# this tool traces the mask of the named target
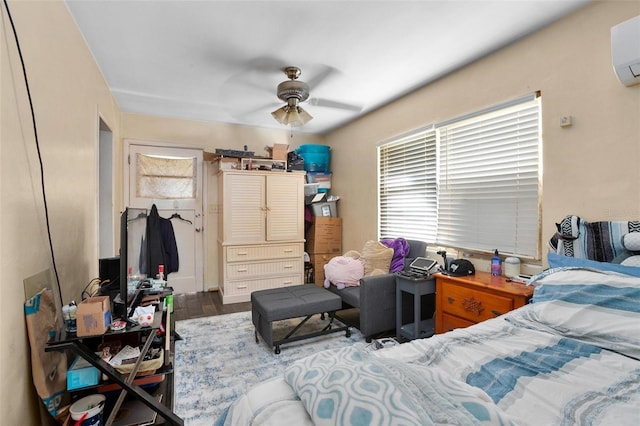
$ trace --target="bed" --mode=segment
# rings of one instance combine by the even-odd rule
[[[431,424],[562,425],[640,425],[640,268],[616,264],[575,259],[549,253],[550,269],[532,278],[530,284],[535,286],[532,303],[502,316],[473,326],[375,351],[364,345],[322,352],[300,360],[288,367],[283,376],[256,385],[229,407],[216,423],[220,425],[275,424],[318,425],[427,425]]]

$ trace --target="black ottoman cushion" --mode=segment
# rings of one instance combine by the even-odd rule
[[[348,338],[350,332],[347,327],[331,328],[330,324],[321,331],[304,336],[290,337],[293,331],[283,339],[276,342],[273,341],[272,322],[293,318],[306,317],[303,323],[315,314],[330,313],[330,319],[333,323],[333,313],[342,308],[342,299],[337,295],[314,284],[303,284],[294,286],[256,291],[251,294],[252,312],[252,321],[254,325],[256,334],[256,342],[258,332],[268,345],[275,348],[276,354],[280,352],[280,344],[328,333],[345,330]]]
[[[251,294],[252,309],[259,311],[266,321],[270,322],[280,320],[305,316],[318,313],[334,311],[341,309],[342,305],[341,298],[323,288],[318,287],[313,284],[302,285],[266,290],[256,291]]]

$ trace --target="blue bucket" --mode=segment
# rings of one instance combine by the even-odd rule
[[[295,152],[303,158],[304,162],[304,171],[329,172],[330,154],[330,147],[325,145],[309,144],[304,144],[295,149]]]

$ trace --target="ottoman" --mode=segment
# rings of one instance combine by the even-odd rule
[[[342,301],[339,296],[314,284],[304,284],[295,286],[255,291],[251,293],[252,313],[252,319],[255,329],[255,341],[259,344],[258,333],[269,346],[274,348],[275,355],[280,353],[280,345],[304,339],[341,331],[346,331],[346,337],[350,337],[351,333],[349,327],[345,325],[334,327],[335,311],[342,309]],[[294,335],[313,315],[319,314],[323,315],[328,312],[329,320],[326,326],[320,330],[302,335]],[[272,323],[276,321],[304,317],[299,324],[292,329],[284,338],[274,341]]]

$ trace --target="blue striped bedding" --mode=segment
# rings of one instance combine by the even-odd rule
[[[323,352],[295,363],[275,383],[286,391],[288,420],[291,416],[291,403],[300,408],[294,423],[312,425],[346,424],[359,425],[389,424],[578,425],[640,425],[640,278],[585,268],[556,268],[532,278],[535,289],[532,303],[502,316],[470,327],[376,351],[362,347]],[[225,424],[275,424],[285,414],[274,409],[273,383],[257,386],[228,410]],[[261,397],[269,401],[269,408],[260,402]]]

